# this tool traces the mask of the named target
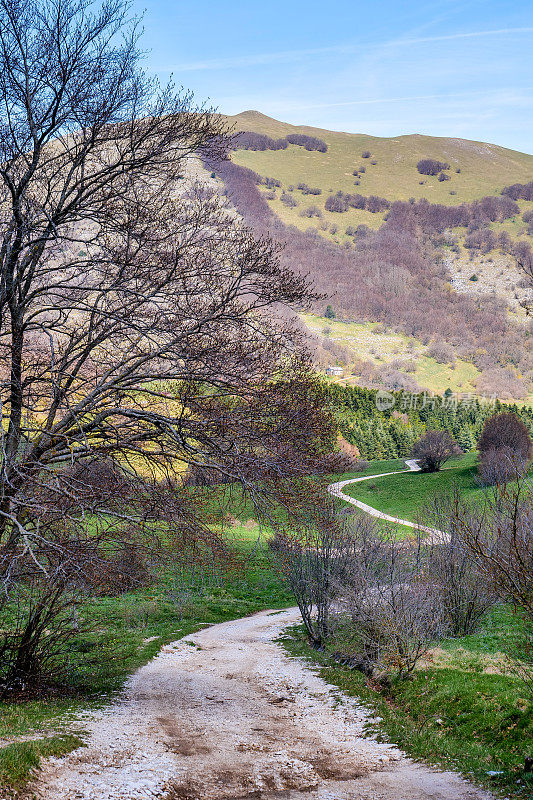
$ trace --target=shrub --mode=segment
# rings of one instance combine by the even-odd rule
[[[529,431],[522,419],[512,412],[503,412],[492,416],[486,420],[481,434],[478,441],[477,448],[481,457],[487,452],[507,448],[514,454],[519,457],[525,462],[529,462],[533,454],[533,445]]]
[[[257,151],[286,149],[288,145],[287,139],[279,139],[275,140],[266,135],[249,131],[239,131],[233,138],[232,143],[233,149],[244,149]]]
[[[367,198],[366,205],[366,209],[371,213],[379,213],[389,208],[390,208],[390,202],[384,198],[379,197],[377,196],[371,195]]]
[[[498,244],[499,240],[497,236],[493,230],[489,228],[482,228],[473,231],[465,236],[464,246],[468,249],[478,249],[485,253],[491,252],[489,251],[495,249]]]
[[[325,209],[328,211],[338,213],[345,213],[348,209],[348,203],[347,201],[341,192],[340,192],[335,195],[332,195],[327,198],[325,202]]]
[[[442,532],[444,536],[438,538],[434,537],[425,547],[423,553],[423,570],[434,587],[439,597],[439,606],[446,622],[447,634],[455,637],[472,634],[478,627],[485,612],[496,603],[498,598],[492,587],[485,582],[480,580],[477,574],[475,558],[458,535],[452,520],[453,496],[436,496],[424,510],[421,516],[424,520],[424,524]]]
[[[412,457],[416,459],[422,471],[427,472],[434,472],[439,471],[442,465],[454,455],[458,455],[461,451],[459,447],[451,435],[446,431],[439,431],[429,430],[419,440],[414,443],[412,450]]]
[[[266,177],[265,177],[263,181],[264,185],[268,188],[278,188],[282,185],[280,180],[274,178]]]
[[[449,502],[446,522],[448,530],[452,530],[472,558],[479,583],[487,585],[503,602],[511,602],[524,620],[525,640],[518,651],[513,646],[508,665],[524,683],[533,698],[533,495],[524,478],[519,476],[517,486],[512,489],[502,484],[484,493],[484,502],[469,502],[456,493]]]
[[[341,578],[341,597],[347,613],[338,615],[338,623],[347,627],[352,649],[350,664],[368,675],[383,680],[378,670],[384,670],[401,680],[408,677],[436,638],[441,635],[445,626],[439,599],[431,583],[421,580],[420,564],[416,556],[416,548],[410,549],[399,548],[394,535],[386,528],[379,528],[376,523],[361,515],[350,519],[348,526],[351,543],[351,551],[345,560],[348,568]]]
[[[362,152],[362,158],[367,159],[371,157],[371,155],[370,151],[366,150]]]
[[[455,359],[455,355],[452,347],[443,342],[435,342],[428,348],[427,355],[439,363],[445,364],[453,362]]]
[[[327,152],[327,144],[322,140],[316,137],[303,134],[291,134],[286,137],[288,143],[304,147],[306,150],[311,151]]]
[[[305,217],[311,218],[315,217],[322,218],[322,212],[317,206],[313,205],[301,210],[300,212],[300,216]]]
[[[506,196],[515,201],[520,199],[524,200],[533,201],[533,180],[526,184],[514,184],[503,189],[502,190],[501,194]]]
[[[481,454],[480,462],[478,468],[478,473],[482,484],[486,486],[501,485],[506,483],[511,480],[515,481],[527,471],[527,462],[520,455],[515,453],[509,446],[504,446],[497,449],[489,449]]]
[[[447,174],[443,172],[440,172],[438,176],[438,181],[441,182],[451,180],[450,176]]]
[[[325,311],[324,316],[329,319],[333,319],[337,316],[331,305],[328,305]]]
[[[298,201],[291,195],[289,194],[283,193],[281,197],[281,202],[282,202],[288,207],[295,207],[299,205]]]
[[[347,539],[345,530],[335,517],[332,506],[320,501],[318,496],[314,504],[311,497],[304,497],[300,503],[294,504],[298,511],[286,530],[278,531],[269,541],[269,547],[277,555],[280,567],[293,593],[304,623],[310,643],[317,648],[321,647],[330,634],[330,607],[339,591],[339,580],[346,567],[344,562],[347,551]]]
[[[428,158],[426,159],[421,159],[417,164],[417,169],[420,174],[429,175],[436,175],[450,168],[449,164],[433,159]]]

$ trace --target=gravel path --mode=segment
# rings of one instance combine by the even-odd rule
[[[293,800],[489,800],[489,796],[452,773],[434,771],[406,759],[396,747],[363,736],[369,713],[330,687],[300,660],[288,658],[274,641],[285,626],[300,620],[296,608],[281,612],[267,612],[209,627],[163,648],[157,657],[131,677],[120,701],[99,712],[88,713],[82,722],[89,734],[87,745],[64,757],[48,760],[34,791],[40,800],[135,800],[159,798],[163,800],[212,800],[248,797]]]
[[[372,516],[383,520],[413,528],[429,534],[432,540],[437,541],[443,541],[447,535],[437,529],[421,525],[414,522],[389,515],[344,493],[342,490],[345,486],[363,481],[380,478],[389,475],[395,475],[404,472],[421,471],[416,460],[412,459],[404,461],[408,469],[349,479],[337,482],[329,485],[328,490],[332,495],[341,499],[357,507]]]

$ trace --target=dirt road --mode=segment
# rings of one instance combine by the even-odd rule
[[[374,517],[390,522],[403,525],[423,532],[430,535],[425,542],[443,542],[447,538],[445,533],[434,528],[424,526],[417,523],[389,515],[344,493],[342,489],[348,485],[387,476],[400,474],[403,472],[416,472],[420,471],[420,467],[415,459],[405,460],[408,469],[394,472],[380,473],[372,475],[349,479],[330,484],[327,489],[331,494],[353,505]]]
[[[131,677],[120,701],[100,712],[88,714],[83,724],[88,733],[87,746],[63,758],[49,760],[34,791],[41,800],[137,800],[148,798],[164,800],[212,800],[247,797],[292,800],[487,800],[489,796],[451,773],[436,772],[407,760],[395,747],[362,736],[369,714],[349,698],[343,698],[299,660],[288,658],[275,640],[284,626],[300,620],[296,609],[281,612],[263,612],[247,618],[212,626],[163,648],[159,656]]]

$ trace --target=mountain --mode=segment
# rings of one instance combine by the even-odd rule
[[[346,381],[398,388],[497,394],[505,399],[533,397],[533,354],[529,353],[529,324],[521,304],[523,276],[516,267],[516,255],[527,259],[533,232],[533,200],[502,194],[506,186],[533,182],[533,156],[491,144],[454,138],[413,135],[385,138],[290,125],[251,110],[226,119],[235,132],[250,132],[237,137],[230,167],[220,173],[239,211],[258,232],[271,234],[286,244],[285,258],[290,267],[305,272],[329,299],[314,305],[312,315],[301,315],[320,364],[343,362]],[[323,316],[328,301],[337,317],[332,320]],[[440,168],[427,175],[424,160]],[[249,133],[280,141],[259,141]]]
[[[388,138],[375,137],[363,134],[336,132],[305,126],[294,126],[268,117],[256,111],[247,111],[226,118],[236,131],[247,130],[278,138],[296,133],[314,136],[324,140],[328,146],[328,153],[315,153],[293,146],[281,151],[260,151],[238,150],[234,157],[237,163],[250,167],[264,175],[270,174],[288,184],[304,181],[325,191],[331,188],[355,192],[353,170],[362,165],[366,167],[357,190],[366,195],[373,194],[383,196],[390,200],[407,200],[411,197],[454,205],[492,194],[498,194],[503,187],[519,182],[524,183],[533,180],[533,155],[522,153],[491,144],[455,138],[432,137],[415,134]],[[451,181],[442,181],[419,174],[416,167],[418,160],[432,158],[450,164]],[[371,152],[371,159],[361,159],[364,151]]]

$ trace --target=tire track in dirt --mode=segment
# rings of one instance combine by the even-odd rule
[[[297,609],[264,613],[212,626],[164,647],[159,655],[130,678],[120,699],[102,711],[85,714],[81,722],[88,733],[87,746],[46,763],[34,791],[39,800],[226,800],[247,797],[294,800],[486,800],[490,797],[452,773],[435,771],[410,761],[395,747],[364,736],[371,713],[326,684],[302,660],[289,658],[275,641],[284,627],[300,620]]]

